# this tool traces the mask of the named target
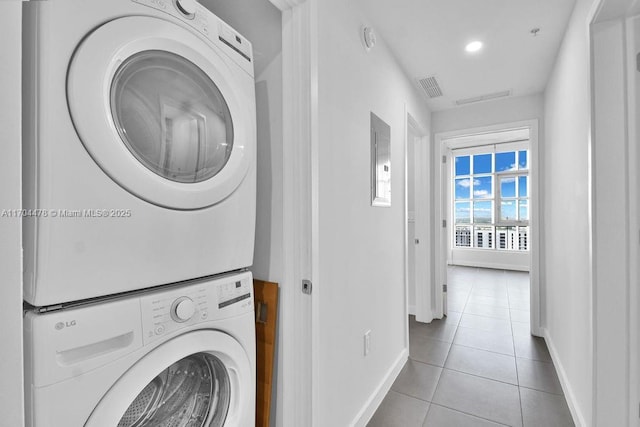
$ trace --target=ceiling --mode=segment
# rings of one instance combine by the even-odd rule
[[[457,107],[456,101],[510,90],[510,96],[519,96],[542,92],[545,87],[576,0],[354,0],[370,21],[366,23],[375,29],[378,40],[382,39],[389,47],[409,76],[414,80],[435,76],[444,96],[429,99],[425,93],[428,106],[434,111]],[[483,47],[479,52],[471,54],[464,51],[465,45],[474,40],[483,41]],[[530,33],[535,27],[541,29],[535,36]]]

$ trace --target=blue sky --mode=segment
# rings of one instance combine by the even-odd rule
[[[496,172],[508,171],[516,169],[516,152],[505,152],[503,153],[496,153],[495,158],[496,156]]]
[[[492,173],[492,154],[481,154],[479,155],[473,155],[473,168],[474,174],[487,173]]]
[[[516,220],[516,206],[517,202],[514,200],[501,201],[501,220],[507,221],[510,220]]]
[[[455,175],[462,178],[455,178],[455,199],[471,199],[472,190],[474,202],[455,202],[455,213],[456,223],[469,223],[472,216],[474,223],[492,223],[493,201],[489,200],[484,201],[480,199],[493,199],[493,176],[478,176],[470,177],[472,167],[474,174],[492,174],[494,160],[491,153],[455,157]],[[528,168],[527,151],[503,152],[495,153],[495,172],[523,170]],[[506,198],[528,197],[528,178],[525,176],[513,177],[500,178],[499,183],[502,196]],[[500,204],[502,220],[528,220],[528,201],[504,200]]]
[[[492,155],[490,154],[484,154],[461,156],[455,157],[455,176],[461,176],[470,175],[471,169],[471,160],[473,160],[473,166],[474,174],[488,173],[492,173]],[[516,165],[516,152],[500,152],[495,154],[495,164],[496,172],[509,171],[507,170],[527,169],[528,165],[527,151],[519,151]]]

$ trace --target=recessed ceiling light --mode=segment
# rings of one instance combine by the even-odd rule
[[[483,46],[482,42],[478,41],[473,41],[466,45],[465,50],[470,53],[476,52],[480,50]]]

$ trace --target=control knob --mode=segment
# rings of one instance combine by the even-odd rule
[[[171,316],[174,321],[181,323],[185,322],[191,319],[194,314],[196,310],[195,304],[191,298],[187,297],[181,297],[173,302],[171,309]]]
[[[197,2],[194,0],[175,0],[175,4],[177,9],[184,15],[190,18],[194,18],[197,8]]]

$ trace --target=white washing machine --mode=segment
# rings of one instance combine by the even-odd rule
[[[194,0],[49,0],[24,2],[24,212],[24,300],[38,307],[124,292],[241,269],[252,265],[255,223],[256,159],[255,94],[251,43]]]
[[[255,424],[255,338],[252,282],[251,273],[246,273],[170,286],[113,299],[45,313],[29,312],[25,318],[25,391],[27,427],[249,427]]]

